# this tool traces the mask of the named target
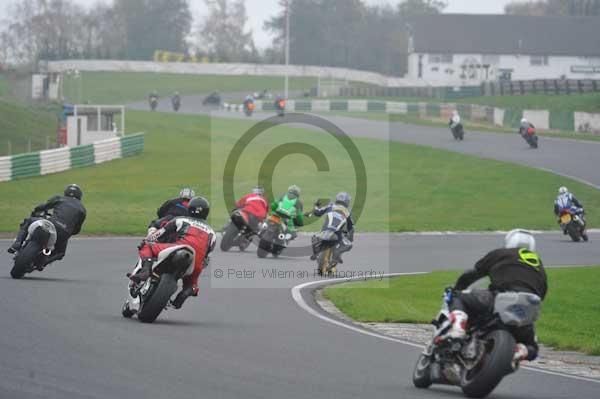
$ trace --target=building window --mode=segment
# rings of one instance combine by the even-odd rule
[[[451,54],[429,54],[428,59],[429,63],[434,64],[434,63],[441,64],[449,64],[453,63],[453,55]]]
[[[482,64],[486,65],[498,65],[500,62],[500,56],[498,55],[483,55],[482,58]]]
[[[547,66],[548,64],[548,56],[531,56],[530,59],[530,65],[535,66]]]

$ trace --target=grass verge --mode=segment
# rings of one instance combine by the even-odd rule
[[[557,186],[568,185],[589,208],[589,220],[596,220],[594,209],[600,209],[600,192],[576,182],[543,171],[426,147],[361,138],[353,140],[364,160],[367,173],[367,202],[358,226],[361,231],[497,230],[510,228],[515,225],[539,229],[553,229],[557,227],[550,209]],[[11,232],[33,206],[58,192],[67,184],[76,182],[85,189],[84,201],[89,211],[84,234],[140,234],[161,202],[175,195],[182,186],[191,185],[200,193],[211,196],[213,202],[211,223],[217,228],[223,226],[228,214],[222,195],[223,167],[233,145],[252,124],[243,120],[212,119],[207,117],[130,111],[128,115],[127,125],[131,132],[146,131],[146,148],[142,155],[104,164],[36,178],[0,183],[0,232]],[[309,143],[326,154],[329,171],[317,171],[314,162],[305,155],[290,155],[266,165],[275,169],[273,184],[276,195],[293,183],[300,185],[307,208],[318,198],[331,197],[338,191],[347,190],[355,197],[356,187],[352,163],[345,151],[335,139],[322,133],[288,127],[277,127],[267,132],[246,148],[236,170],[235,195],[240,196],[256,184],[259,170],[267,154],[280,145],[295,142]],[[320,221],[315,221],[308,231],[320,229]],[[520,201],[515,201],[508,193],[519,193]]]
[[[373,280],[365,282],[338,284],[325,289],[324,296],[331,301],[343,312],[355,320],[365,322],[429,323],[436,315],[441,305],[441,295],[445,287],[453,284],[460,273],[455,271],[439,271],[424,275],[405,276],[382,281]],[[548,294],[543,304],[541,318],[536,322],[538,338],[543,344],[562,350],[576,350],[592,355],[600,355],[600,337],[597,333],[600,329],[600,320],[597,316],[600,312],[600,305],[597,300],[597,288],[600,284],[600,266],[588,267],[547,269],[549,284]]]
[[[171,97],[176,90],[183,95],[209,93],[214,91],[225,92],[253,92],[265,89],[277,92],[283,92],[284,81],[283,77],[237,75],[233,76],[196,75],[176,74],[128,72],[83,72],[78,79],[71,75],[66,75],[63,86],[65,98],[69,101],[82,103],[87,101],[98,104],[119,104],[146,99],[150,92],[156,90],[161,97]],[[290,77],[290,90],[307,90],[317,85],[317,78],[304,78]]]

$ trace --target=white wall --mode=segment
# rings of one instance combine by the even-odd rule
[[[569,79],[600,79],[600,57],[594,58],[549,56],[547,65],[531,65],[529,55],[499,55],[496,64],[490,66],[488,73],[488,80],[494,81],[498,79],[500,69],[513,69],[511,80],[556,79],[564,76]],[[475,76],[470,76],[466,79],[462,79],[462,65],[483,64],[483,56],[479,54],[455,54],[451,63],[430,63],[429,54],[423,54],[422,63],[423,79],[429,81],[446,81],[452,84],[458,81],[463,85],[478,84],[485,80],[485,68],[466,70],[471,73]],[[409,55],[409,77],[415,80],[418,76],[419,53]],[[571,66],[596,66],[598,73],[575,73],[571,71]]]

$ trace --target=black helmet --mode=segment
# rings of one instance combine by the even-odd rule
[[[203,197],[199,196],[200,197],[195,197],[191,199],[188,205],[188,210],[190,217],[198,219],[204,220],[208,217],[210,210],[210,204],[208,200]]]
[[[76,198],[76,199],[81,200],[83,195],[83,193],[80,187],[76,184],[71,184],[65,188],[64,192],[64,196]]]

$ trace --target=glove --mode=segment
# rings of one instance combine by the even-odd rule
[[[519,343],[515,345],[513,359],[512,365],[515,370],[517,369],[521,361],[526,360],[528,355],[528,351],[527,347],[523,344]]]
[[[154,227],[150,227],[148,230],[147,234],[147,238],[148,238],[157,231],[158,231],[158,229]]]
[[[164,228],[162,228],[158,230],[149,235],[148,236],[145,240],[146,242],[150,242],[151,243],[156,241],[159,237],[163,235],[165,231]]]

